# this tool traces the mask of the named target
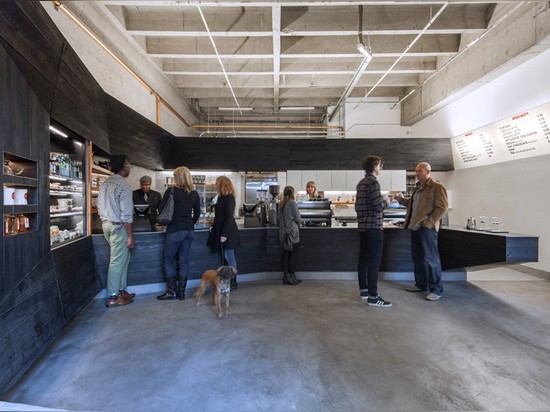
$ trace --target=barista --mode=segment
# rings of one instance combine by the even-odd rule
[[[142,176],[140,179],[140,189],[134,190],[133,193],[133,204],[150,204],[149,214],[148,216],[152,228],[156,223],[158,213],[158,209],[162,200],[162,197],[160,193],[151,189],[152,178],[149,176]]]
[[[310,200],[315,199],[319,199],[322,197],[318,194],[316,184],[314,181],[308,181],[306,185],[306,191],[307,195]]]

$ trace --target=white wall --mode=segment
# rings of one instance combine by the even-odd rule
[[[437,178],[453,192],[453,209],[449,212],[450,224],[464,225],[468,217],[491,216],[501,216],[504,220],[505,228],[513,232],[539,236],[539,262],[524,264],[529,267],[550,273],[550,220],[547,216],[547,212],[550,208],[550,154],[538,157],[450,172],[444,174],[438,173]],[[550,80],[546,69],[550,66],[550,52],[547,51],[455,102],[414,126],[415,133],[429,133],[439,131],[454,136],[491,123],[550,101]]]

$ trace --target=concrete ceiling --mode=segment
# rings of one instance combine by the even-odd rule
[[[460,51],[461,46],[485,33],[498,5],[513,7],[514,1],[402,1],[398,0],[364,1],[313,0],[309,1],[139,1],[114,0],[101,2],[124,33],[134,39],[187,99],[201,122],[272,124],[322,124],[351,81],[364,58],[357,48],[361,32],[363,43],[372,51],[372,60],[348,96],[357,98],[374,97],[401,99]],[[238,106],[249,111],[221,111],[220,107],[233,108]],[[444,8],[427,29],[426,25]],[[304,110],[285,110],[296,107],[310,109]]]

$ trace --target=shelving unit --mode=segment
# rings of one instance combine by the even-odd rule
[[[67,131],[68,139],[52,133],[50,137],[51,148],[49,174],[50,245],[54,248],[64,245],[87,234],[86,213],[85,157],[86,151],[84,140]]]
[[[37,162],[33,160],[25,158],[4,151],[3,156],[3,189],[4,193],[3,198],[3,237],[9,237],[14,236],[37,230],[37,219],[38,207],[37,203],[38,195]],[[14,194],[16,190],[26,191],[26,196],[22,199]],[[9,199],[6,197],[11,195],[12,189],[14,191],[13,198]]]
[[[406,177],[406,190],[404,194],[405,197],[410,197],[416,186],[416,176],[415,172],[407,172]]]

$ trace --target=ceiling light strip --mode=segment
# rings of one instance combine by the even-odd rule
[[[407,99],[415,92],[421,89],[426,83],[443,70],[452,62],[459,57],[486,35],[497,27],[510,16],[516,12],[522,6],[528,2],[522,1],[509,11],[502,16],[483,33],[471,41],[461,50],[452,57],[434,72],[425,79],[419,86],[412,90],[405,96],[393,105],[391,109],[395,108],[397,106]]]
[[[215,43],[213,38],[211,34],[210,35],[210,30],[207,22],[202,11],[200,4],[197,4],[197,8],[207,31],[209,35],[209,38],[214,49],[219,63],[221,67],[229,88],[236,104],[240,110],[240,106],[226,71]],[[239,110],[240,114],[243,112]]]
[[[225,129],[231,128],[240,129],[305,129],[328,130],[343,130],[343,126],[316,126],[302,125],[304,126],[296,125],[233,125],[201,124],[195,124],[191,126],[194,128]]]
[[[127,71],[158,100],[164,104],[174,115],[188,127],[191,125],[165,100],[146,82],[125,63],[90,29],[70,10],[60,1],[57,0],[53,2],[55,7],[61,10],[72,20],[117,62]]]
[[[403,52],[390,67],[381,77],[375,84],[365,95],[360,102],[356,104],[354,108],[357,108],[378,86],[387,76],[399,62],[408,52],[413,46],[428,29],[442,13],[446,9],[450,2],[446,2],[439,10],[430,20],[424,28],[407,47]]]

